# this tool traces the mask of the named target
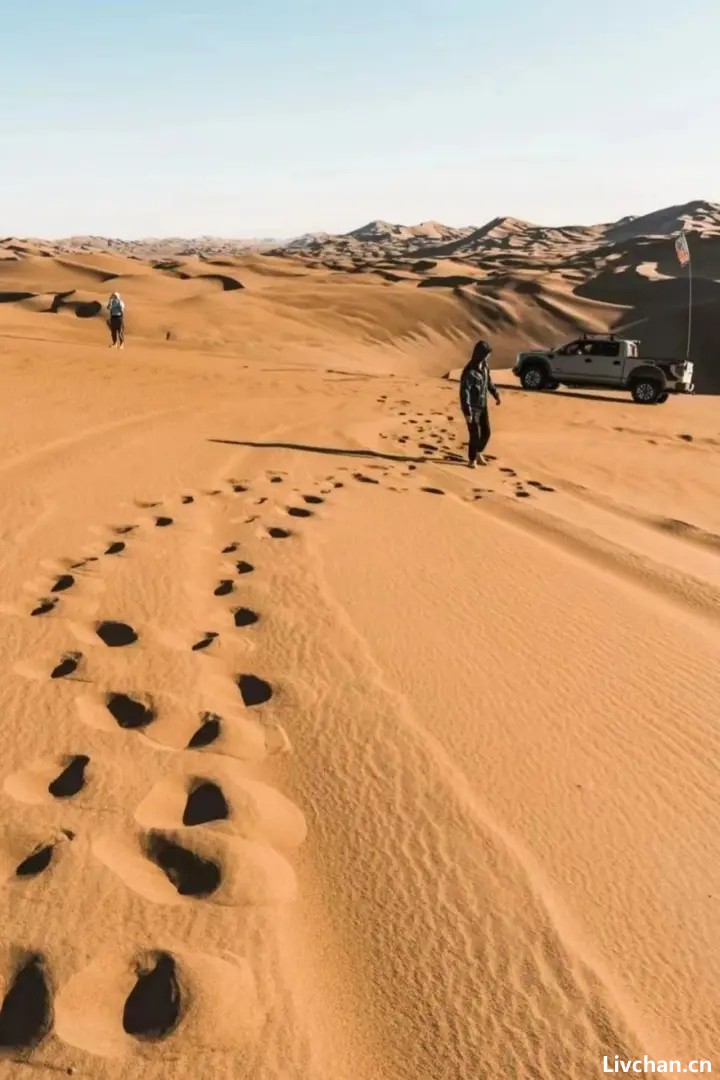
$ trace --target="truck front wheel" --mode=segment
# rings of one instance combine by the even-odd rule
[[[534,391],[542,390],[547,386],[547,376],[545,368],[539,364],[529,364],[523,370],[521,376],[521,383],[524,389]]]
[[[661,385],[655,380],[648,378],[642,378],[634,382],[631,388],[631,392],[634,402],[641,404],[657,404],[663,392]]]

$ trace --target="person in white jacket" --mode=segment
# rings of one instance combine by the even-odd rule
[[[107,308],[109,315],[109,325],[112,337],[111,347],[116,346],[122,349],[124,346],[124,321],[125,305],[118,292],[113,292],[111,295],[107,304]]]

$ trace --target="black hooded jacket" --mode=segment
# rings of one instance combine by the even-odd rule
[[[479,364],[471,358],[462,373],[460,383],[460,403],[463,414],[467,416],[486,408],[488,392],[497,400],[499,396],[496,388],[492,380],[487,357],[483,357]]]

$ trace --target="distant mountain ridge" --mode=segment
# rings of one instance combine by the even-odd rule
[[[437,221],[427,221],[411,226],[377,219],[341,235],[318,231],[286,240],[274,238],[226,238],[213,236],[144,238],[129,240],[99,236],[73,236],[53,241],[10,237],[0,240],[0,249],[38,250],[42,252],[108,252],[143,258],[202,256],[208,257],[231,256],[254,251],[303,257],[365,257],[369,259],[446,258],[473,260],[491,254],[553,251],[555,259],[562,249],[586,249],[597,244],[625,244],[646,237],[668,237],[684,229],[706,236],[717,234],[720,229],[720,204],[704,200],[695,200],[638,216],[628,215],[614,222],[591,225],[543,226],[509,216],[498,216],[481,226],[450,226]]]

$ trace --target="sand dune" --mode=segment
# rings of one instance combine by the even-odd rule
[[[526,395],[501,363],[523,345],[565,337],[580,328],[628,327],[669,350],[682,333],[683,282],[663,236],[646,239],[644,222],[625,220],[616,244],[605,227],[547,232],[545,265],[524,223],[502,218],[488,227],[482,256],[417,255],[422,246],[464,242],[433,222],[400,233],[375,221],[344,255],[327,236],[320,252],[119,252],[6,240],[0,267],[2,637],[0,1055],[1,1075],[309,1080],[583,1080],[602,1073],[603,1056],[720,1059],[717,644],[720,621],[720,421],[711,393],[643,409],[621,394]],[[452,372],[478,332],[494,339],[502,396],[488,468],[467,472]],[[698,356],[708,390],[717,385],[711,227],[699,236]],[[128,301],[128,346],[110,352],[100,306],[116,287]]]
[[[460,362],[469,335],[493,337],[495,363],[508,367],[519,348],[556,343],[581,328],[598,331],[610,329],[639,338],[648,353],[685,355],[688,295],[686,273],[677,265],[672,238],[681,227],[689,230],[695,276],[693,356],[698,393],[718,393],[720,369],[716,356],[720,270],[720,210],[715,204],[698,201],[609,225],[545,228],[511,218],[497,218],[480,228],[452,228],[433,221],[409,227],[376,220],[343,236],[318,234],[279,246],[250,250],[249,242],[212,239],[125,242],[77,237],[60,242],[0,240],[0,329],[7,333],[67,336],[68,327],[41,327],[31,315],[58,314],[88,319],[85,341],[97,341],[104,302],[111,288],[123,292],[129,300],[128,329],[135,337],[193,347],[250,351],[287,341],[332,355],[338,350],[369,367],[437,375]],[[378,344],[395,349],[391,364],[378,354]],[[269,319],[275,329],[269,341],[264,327]]]

